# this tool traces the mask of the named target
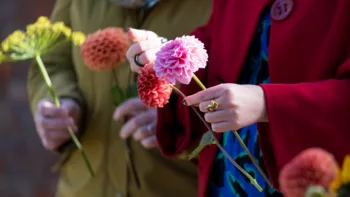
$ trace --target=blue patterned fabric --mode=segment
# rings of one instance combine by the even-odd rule
[[[224,132],[223,137],[222,144],[225,149],[239,165],[243,167],[250,175],[255,178],[260,185],[264,188],[263,192],[259,192],[254,186],[250,184],[249,180],[239,172],[223,154],[219,149],[211,171],[208,193],[210,197],[261,197],[265,196],[278,197],[282,195],[269,187],[253,164],[248,156],[235,137],[233,132]],[[268,83],[270,82],[268,70],[268,51],[269,35],[270,21],[271,23],[269,8],[267,8],[264,12],[249,50],[247,59],[239,79],[239,84],[255,84]],[[259,145],[257,127],[255,123],[253,125],[242,128],[239,132],[241,137],[256,160],[265,171],[266,172],[262,158],[262,153]]]

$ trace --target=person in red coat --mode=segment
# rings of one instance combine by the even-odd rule
[[[338,162],[342,163],[343,157],[350,152],[350,8],[350,0],[334,0],[330,1],[310,0],[305,1],[299,0],[214,0],[211,18],[205,26],[198,28],[191,33],[204,43],[209,55],[208,67],[195,73],[209,89],[201,91],[194,81],[187,85],[183,85],[181,89],[187,96],[184,101],[174,96],[168,105],[158,111],[157,137],[159,145],[166,156],[174,156],[197,143],[206,129],[193,112],[184,104],[198,106],[220,139],[224,139],[229,148],[235,152],[235,148],[229,145],[237,143],[225,133],[231,130],[243,130],[245,135],[255,135],[253,125],[257,125],[259,141],[263,160],[274,186],[278,189],[278,178],[280,169],[300,152],[308,147],[320,147],[334,154]],[[222,164],[223,171],[217,170],[216,159],[220,153],[215,146],[208,146],[201,153],[198,161],[199,171],[199,197],[227,195],[226,182],[231,182],[231,196],[254,196],[249,189],[244,192],[239,192],[239,187],[226,177],[233,172]],[[131,30],[132,38],[136,43],[129,50],[127,54],[132,69],[138,72],[141,66],[155,60],[154,54],[159,48],[161,43],[155,33],[139,30]],[[220,105],[215,111],[208,111],[207,107],[212,99]],[[218,176],[219,183],[211,187],[214,175]],[[247,138],[248,143],[254,138]],[[244,165],[245,170],[250,168]]]

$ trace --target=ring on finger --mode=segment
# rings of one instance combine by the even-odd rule
[[[215,100],[211,100],[211,101],[208,105],[206,109],[208,110],[206,111],[212,112],[216,111],[219,107],[219,102],[218,104]]]
[[[163,44],[167,42],[168,40],[168,39],[163,37],[159,37],[161,44]]]
[[[137,66],[142,67],[144,67],[144,65],[139,62],[139,58],[141,54],[138,54],[134,56],[134,62]]]

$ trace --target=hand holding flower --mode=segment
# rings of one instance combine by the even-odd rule
[[[155,54],[159,51],[162,46],[162,39],[155,34],[154,32],[143,30],[131,29],[131,27],[128,31],[128,34],[131,40],[135,42],[129,49],[126,54],[127,58],[129,61],[131,68],[131,70],[138,73],[141,71],[141,67],[137,65],[136,64],[134,60],[135,56],[138,55],[138,60],[140,64],[145,65],[156,60],[156,56]]]
[[[250,85],[226,84],[220,84],[197,93],[193,95],[189,96],[184,99],[187,105],[199,106],[200,111],[205,112],[205,120],[210,123],[211,123],[213,131],[218,132],[223,132],[233,130],[237,130],[245,126],[247,126],[257,122],[263,122],[267,121],[267,116],[264,92],[260,86]],[[207,107],[211,102],[212,99],[219,104],[219,105],[216,111],[209,112]]]
[[[119,105],[115,111],[113,117],[116,120],[120,120],[123,118],[127,117],[128,119],[121,129],[120,134],[121,138],[126,139],[131,136],[133,137],[135,141],[139,141],[141,145],[145,148],[149,149],[158,147],[158,145],[154,131],[157,118],[157,112],[155,108],[149,108],[141,102],[140,98],[132,98]]]
[[[59,98],[60,95],[57,95],[49,75],[44,64],[41,57],[46,54],[47,54],[61,44],[71,41],[74,45],[79,46],[85,41],[85,35],[81,32],[74,32],[62,22],[51,23],[48,18],[42,16],[33,24],[28,25],[25,31],[17,30],[10,35],[1,43],[0,56],[0,64],[4,62],[26,60],[31,59],[35,59],[40,72],[46,85],[48,93],[49,93],[53,102],[58,109],[61,105]],[[75,134],[70,124],[67,128],[68,133],[81,154],[88,169],[91,175],[94,176],[94,170],[93,170],[81,143]]]
[[[73,132],[77,133],[78,129],[78,124],[80,117],[81,112],[80,107],[74,100],[70,99],[61,99],[61,104],[58,108],[50,99],[46,98],[39,101],[34,119],[35,123],[36,129],[44,147],[49,150],[55,150],[71,139],[70,135],[67,131],[67,127],[72,127]]]

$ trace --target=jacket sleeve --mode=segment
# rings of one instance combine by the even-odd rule
[[[294,84],[271,84],[261,85],[264,90],[267,104],[269,123],[268,125],[260,124],[260,140],[266,165],[269,170],[271,178],[277,183],[278,177],[278,173],[284,165],[300,152],[305,149],[311,147],[320,147],[332,153],[341,164],[344,155],[350,153],[350,145],[349,141],[350,137],[350,77],[350,59],[349,59],[338,68],[338,78],[323,81]],[[266,129],[267,125],[270,128]]]
[[[173,93],[169,103],[163,108],[158,108],[158,112],[157,133],[156,131],[157,138],[160,148],[165,156],[173,157],[193,148],[200,139],[206,128],[190,107],[185,106],[181,103],[183,99],[179,96]],[[210,54],[210,33],[212,24],[216,13],[214,5],[211,15],[207,24],[203,26],[196,28],[191,34],[204,43],[206,49]],[[181,85],[181,91],[186,95],[191,95],[201,90],[199,86],[192,80],[189,85]],[[205,84],[205,69],[201,69],[194,74]]]
[[[56,92],[59,97],[68,97],[76,100],[79,104],[83,104],[84,100],[82,95],[79,89],[77,84],[77,80],[71,56],[71,43],[68,42],[62,45],[61,45],[51,52],[42,57],[44,63]],[[36,64],[32,64],[29,69],[28,75],[27,88],[29,96],[29,100],[31,109],[33,113],[35,113],[38,101],[43,98],[49,98],[50,96],[44,81]],[[63,21],[66,25],[70,26],[70,17],[69,13],[71,0],[57,0],[51,18],[52,22],[59,21]]]

